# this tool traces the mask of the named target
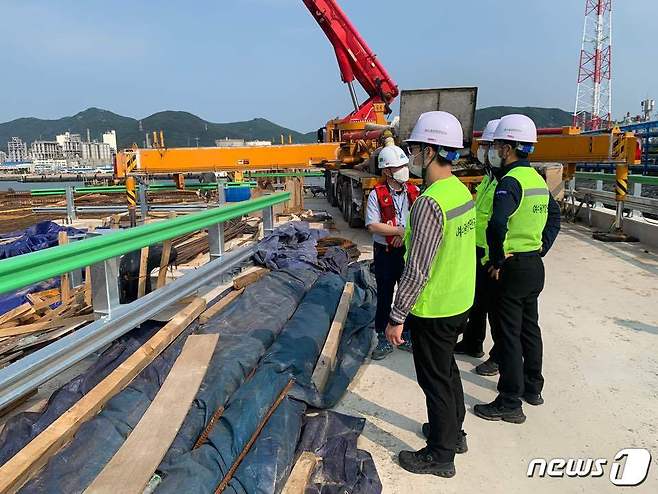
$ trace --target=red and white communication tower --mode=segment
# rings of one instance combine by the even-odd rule
[[[576,103],[574,114],[574,125],[585,130],[596,130],[608,128],[611,122],[612,104],[612,8],[613,0],[586,0],[585,20],[580,62]]]

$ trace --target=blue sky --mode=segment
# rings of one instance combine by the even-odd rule
[[[0,62],[0,122],[24,116],[57,118],[94,106],[137,118],[165,109],[190,111],[210,121],[223,122],[264,117],[297,130],[310,131],[324,124],[329,118],[349,113],[350,102],[346,87],[340,81],[332,48],[300,0],[104,0],[0,0],[0,41],[3,47]],[[343,0],[339,2],[401,88],[478,85],[480,107],[496,105],[559,107],[572,112],[575,96],[578,57],[581,40],[585,0]],[[614,116],[640,112],[639,102],[647,96],[658,98],[658,66],[653,62],[651,49],[658,11],[657,0],[616,0],[614,23]]]

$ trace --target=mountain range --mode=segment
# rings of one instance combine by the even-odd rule
[[[37,139],[54,140],[56,135],[67,131],[80,134],[85,140],[88,128],[92,139],[99,139],[104,131],[116,129],[119,149],[129,147],[134,143],[144,147],[145,132],[164,131],[165,143],[168,147],[184,147],[197,145],[197,137],[199,146],[215,146],[215,140],[229,138],[238,138],[248,140],[278,140],[281,133],[285,136],[291,135],[294,143],[307,143],[316,141],[316,131],[305,133],[295,131],[284,127],[263,118],[256,118],[248,121],[228,123],[214,123],[206,121],[191,113],[179,111],[162,111],[140,120],[122,116],[106,110],[91,107],[73,116],[52,120],[33,118],[21,118],[0,124],[0,149],[6,150],[8,140],[15,135],[28,144]],[[571,114],[563,110],[531,107],[522,108],[500,106],[480,109],[476,112],[475,130],[482,130],[488,120],[510,113],[523,113],[533,118],[539,127],[559,127],[571,124]]]

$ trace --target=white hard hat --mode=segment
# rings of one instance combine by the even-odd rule
[[[504,140],[525,143],[537,143],[537,131],[536,126],[532,119],[524,115],[518,114],[512,114],[503,117],[500,122],[494,134],[494,140]]]
[[[493,142],[495,132],[501,120],[499,119],[495,119],[489,121],[486,126],[482,134],[482,135],[478,141],[481,142],[489,143]]]
[[[463,130],[460,122],[455,116],[447,112],[441,111],[433,111],[431,112],[423,113],[419,118],[409,138],[406,142],[411,143],[423,143],[459,149],[464,148],[463,137]]]
[[[409,159],[403,150],[397,146],[389,146],[382,149],[378,157],[378,166],[380,169],[405,166],[409,164]]]

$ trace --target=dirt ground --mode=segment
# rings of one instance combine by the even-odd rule
[[[544,338],[545,405],[538,407],[524,406],[528,420],[522,425],[483,421],[472,414],[473,404],[491,401],[496,395],[496,378],[485,378],[474,373],[473,368],[480,360],[464,357],[458,358],[464,388],[467,412],[464,428],[468,434],[469,452],[456,458],[457,476],[451,479],[409,474],[398,466],[396,456],[401,449],[420,449],[425,444],[419,430],[426,417],[424,397],[416,382],[412,356],[399,350],[385,360],[364,365],[338,407],[338,411],[366,418],[367,424],[359,445],[373,455],[386,494],[464,493],[473,492],[502,493],[540,493],[615,492],[622,488],[614,486],[609,479],[612,462],[617,452],[625,448],[647,448],[653,457],[647,480],[632,492],[658,493],[658,271],[658,255],[640,244],[602,244],[591,239],[591,232],[579,226],[566,225],[546,260],[547,284],[540,301],[540,315]],[[528,478],[526,473],[530,459],[578,458],[607,459],[604,476],[597,478]],[[326,210],[333,214],[341,235],[359,243],[365,259],[372,256],[371,240],[366,231],[349,229],[336,209],[319,199],[307,201],[306,207]]]

